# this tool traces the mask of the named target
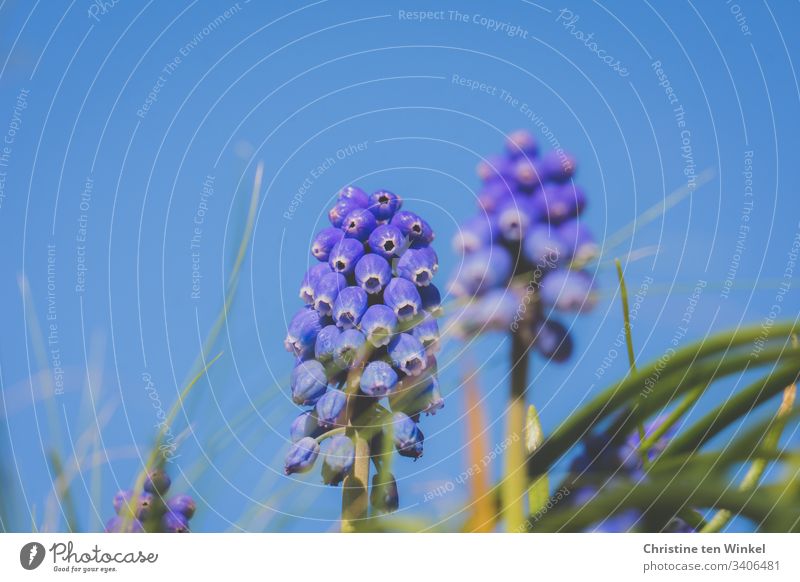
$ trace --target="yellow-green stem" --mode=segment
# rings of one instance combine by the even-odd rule
[[[348,533],[356,531],[359,522],[367,518],[369,505],[368,494],[370,455],[369,443],[366,436],[367,428],[362,426],[364,416],[362,406],[364,401],[359,399],[359,390],[361,374],[361,363],[367,361],[369,348],[365,346],[359,354],[348,375],[345,390],[347,394],[347,401],[345,413],[346,434],[353,442],[355,450],[354,464],[350,472],[343,481],[341,524],[341,532]]]
[[[669,430],[700,397],[704,392],[706,388],[704,386],[690,391],[672,412],[668,415],[666,419],[657,426],[650,435],[641,442],[640,451],[646,456],[649,451]]]
[[[341,532],[346,533],[356,532],[359,522],[367,517],[368,507],[368,492],[370,453],[368,441],[354,431],[351,437],[354,441],[355,451],[355,459],[352,471],[345,479],[343,484]]]
[[[520,532],[524,530],[526,514],[524,505],[527,489],[527,477],[524,470],[526,457],[525,442],[520,433],[525,425],[527,412],[525,398],[527,390],[528,366],[528,357],[533,341],[528,325],[523,322],[517,331],[511,335],[512,342],[511,355],[511,392],[507,416],[506,439],[507,446],[505,458],[504,477],[501,487],[501,496],[506,530],[510,532]]]

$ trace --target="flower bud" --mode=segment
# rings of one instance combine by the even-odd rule
[[[482,213],[467,220],[464,224],[460,226],[458,231],[454,237],[452,243],[453,248],[457,253],[466,254],[480,250],[487,247],[493,243],[497,235],[498,227],[493,217]]]
[[[343,329],[349,329],[358,325],[363,315],[367,308],[368,300],[366,291],[360,287],[352,286],[344,289],[340,292],[334,304],[333,313],[333,317],[336,324]]]
[[[375,216],[369,210],[360,208],[352,211],[346,216],[342,224],[342,228],[346,237],[356,239],[360,241],[365,242],[376,227],[377,223]]]
[[[435,355],[439,350],[439,328],[436,319],[429,315],[426,315],[421,322],[416,325],[411,331],[412,335],[419,340],[425,349],[428,355]]]
[[[295,403],[300,405],[309,406],[315,404],[327,389],[327,378],[324,368],[321,363],[315,360],[309,360],[300,363],[295,367],[291,375],[291,382],[292,398]]]
[[[390,224],[385,224],[377,227],[370,235],[368,241],[371,252],[376,253],[386,259],[390,260],[399,254],[404,247],[406,243],[405,237],[399,228]]]
[[[511,159],[517,159],[522,157],[533,158],[538,155],[538,144],[536,138],[529,131],[521,129],[512,132],[506,137],[505,148],[508,155]]]
[[[313,466],[319,453],[320,447],[319,443],[313,438],[309,437],[305,437],[292,445],[285,459],[285,473],[288,475],[295,473],[304,473],[309,471]]]
[[[399,498],[397,485],[394,476],[390,473],[383,475],[377,472],[372,479],[372,485],[370,493],[370,504],[374,513],[379,514],[391,513],[397,510],[399,506]]]
[[[155,516],[158,512],[161,506],[160,502],[153,493],[147,492],[142,492],[135,500],[135,517],[144,522]]]
[[[572,353],[573,349],[573,342],[566,327],[554,320],[547,320],[535,329],[534,347],[545,357],[553,361],[560,363],[568,360]]]
[[[581,188],[570,183],[563,184],[551,184],[544,187],[533,196],[532,203],[540,215],[545,216],[550,223],[557,224],[576,217],[582,212],[586,204],[585,192]]]
[[[317,333],[321,330],[320,314],[310,308],[304,307],[294,315],[289,325],[284,343],[286,349],[298,357],[303,357],[310,354],[313,348]]]
[[[170,511],[167,511],[161,519],[160,528],[163,533],[189,533],[188,519],[182,514]]]
[[[391,359],[393,366],[408,375],[415,376],[421,373],[425,369],[427,360],[424,347],[417,338],[407,333],[399,333],[390,342],[388,346],[388,354]]]
[[[305,437],[310,436],[315,437],[318,432],[318,419],[312,411],[305,411],[298,415],[290,426],[290,438],[292,442],[296,442]]]
[[[311,248],[311,254],[318,260],[327,262],[331,251],[336,244],[344,238],[345,234],[341,229],[333,227],[327,227],[318,233],[313,240]]]
[[[361,320],[361,330],[366,335],[366,339],[375,347],[381,347],[387,345],[390,341],[397,328],[398,323],[397,318],[393,310],[388,306],[381,304],[375,304],[368,308]]]
[[[329,260],[329,264],[333,271],[340,273],[347,276],[353,272],[355,265],[364,254],[364,247],[362,242],[354,238],[345,238],[335,245],[330,254]]]
[[[167,493],[171,484],[171,480],[167,474],[163,469],[154,469],[149,472],[144,481],[144,491],[162,496]]]
[[[338,389],[334,389],[327,392],[318,400],[315,406],[317,421],[320,428],[332,428],[340,423],[341,416],[346,407],[347,397],[345,393]]]
[[[537,167],[542,183],[553,181],[558,182],[563,182],[570,179],[574,174],[576,170],[576,161],[573,156],[561,150],[552,150],[547,152],[538,160]]]
[[[516,160],[513,166],[513,174],[519,189],[527,193],[532,191],[539,187],[544,181],[540,170],[538,161],[527,157],[523,157]]]
[[[476,172],[480,180],[484,182],[499,182],[511,177],[511,169],[507,160],[504,156],[496,155],[491,155],[477,163]]]
[[[336,342],[342,331],[335,325],[329,325],[322,328],[318,334],[316,340],[314,353],[317,360],[324,364],[332,361]]]
[[[369,209],[375,216],[377,220],[382,221],[390,220],[393,216],[402,206],[402,199],[395,194],[386,190],[379,190],[369,195]]]
[[[309,268],[304,277],[301,286],[299,294],[302,300],[309,305],[313,305],[314,301],[314,290],[321,277],[333,271],[327,263],[319,263]]]
[[[355,275],[356,281],[361,288],[371,295],[379,294],[392,278],[392,270],[387,260],[378,254],[367,254],[359,260],[355,268]]]
[[[415,213],[401,210],[394,215],[390,223],[399,228],[402,234],[413,241],[429,244],[434,238],[434,234],[429,224],[423,219]]]
[[[342,369],[348,369],[358,362],[361,355],[360,352],[365,343],[366,339],[361,331],[354,329],[350,329],[342,332],[339,336],[335,345],[333,357],[336,365]]]
[[[559,269],[546,275],[541,283],[540,292],[541,297],[545,304],[553,306],[561,311],[576,312],[588,312],[593,308],[596,302],[596,298],[593,293],[593,279],[586,271],[577,271],[566,269]]]
[[[321,316],[331,316],[335,301],[341,291],[347,287],[347,280],[343,274],[331,272],[320,278],[314,290],[314,308]]]
[[[514,242],[523,240],[525,234],[528,230],[536,221],[537,213],[533,204],[527,198],[517,197],[507,202],[500,207],[498,211],[497,218],[499,233],[505,240]]]
[[[427,286],[418,288],[418,290],[421,300],[421,305],[422,309],[434,317],[438,317],[442,314],[441,303],[441,295],[439,290],[435,285],[431,284]]]
[[[392,392],[396,388],[398,381],[398,376],[394,369],[388,364],[382,361],[373,361],[367,365],[361,376],[360,383],[361,392],[367,395],[380,398]]]
[[[408,416],[400,411],[393,414],[393,437],[395,446],[398,452],[402,456],[415,458],[422,457],[424,437],[417,424]]]
[[[494,214],[509,201],[513,199],[513,195],[509,183],[499,180],[485,185],[478,194],[478,205],[485,213]]]
[[[422,248],[411,248],[405,251],[400,257],[396,266],[398,276],[402,277],[412,282],[419,287],[428,286],[432,281],[434,274],[438,269],[438,258],[435,252],[429,247]]]
[[[355,455],[355,448],[350,438],[342,435],[332,437],[323,458],[322,472],[323,482],[329,485],[336,485],[340,484],[351,470],[354,463]]]
[[[172,512],[183,516],[186,520],[190,520],[194,515],[196,511],[196,504],[194,500],[191,496],[184,494],[180,494],[172,497],[167,503],[168,510]]]
[[[356,200],[348,198],[344,198],[338,200],[331,210],[329,212],[328,216],[330,221],[333,226],[338,228],[342,226],[346,216],[356,209],[363,208]]]
[[[451,289],[454,294],[459,297],[476,295],[506,284],[512,274],[513,262],[511,255],[503,246],[494,245],[466,256],[454,280],[451,284]]]
[[[393,310],[399,321],[405,321],[410,319],[417,315],[421,307],[421,298],[416,286],[409,280],[399,277],[395,277],[389,282],[384,291],[384,303]]]
[[[350,200],[359,207],[366,208],[370,203],[370,199],[366,192],[360,188],[349,184],[340,190],[337,195],[337,200]]]
[[[528,231],[523,242],[523,246],[527,259],[533,264],[535,269],[539,271],[544,271],[566,262],[570,257],[569,249],[557,232],[554,227],[546,224],[535,224]]]

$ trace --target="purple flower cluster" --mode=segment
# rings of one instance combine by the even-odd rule
[[[169,476],[161,468],[148,473],[144,483],[143,492],[136,496],[132,490],[120,490],[114,497],[113,504],[116,515],[107,522],[105,531],[117,533],[123,532],[132,533],[150,532],[155,533],[188,533],[190,520],[196,511],[196,503],[190,496],[183,494],[174,495],[168,499],[165,498],[171,484]]]
[[[536,350],[554,361],[565,361],[571,354],[572,344],[565,326],[552,317],[553,311],[582,312],[590,310],[595,304],[592,276],[580,267],[596,256],[597,247],[591,234],[579,217],[587,204],[584,191],[574,183],[575,160],[561,149],[540,154],[536,139],[527,131],[519,130],[508,136],[505,154],[482,161],[476,170],[483,183],[478,198],[480,212],[464,224],[453,240],[454,249],[463,255],[462,263],[450,286],[454,296],[473,299],[454,320],[455,332],[464,337],[488,330],[516,329],[521,325],[531,326]]]
[[[417,458],[423,453],[423,436],[418,424],[420,413],[433,413],[444,405],[437,383],[435,355],[438,349],[439,333],[436,318],[440,309],[440,293],[431,281],[438,269],[438,257],[430,245],[435,235],[427,221],[411,211],[402,210],[402,198],[383,189],[369,195],[353,185],[341,190],[329,215],[331,226],[321,230],[313,239],[310,252],[318,262],[308,269],[298,294],[306,304],[291,318],[284,346],[297,358],[291,377],[292,400],[305,409],[291,424],[290,433],[292,445],[285,459],[285,474],[309,472],[319,455],[323,456],[322,477],[325,484],[338,485],[351,470],[355,457],[354,443],[342,433],[323,440],[325,433],[348,424],[348,395],[344,389],[351,371],[360,373],[357,408],[361,411],[379,407],[385,397],[391,410],[395,447],[401,455]],[[393,477],[382,476],[377,490],[373,482],[373,496],[391,509],[397,498]],[[326,440],[325,451],[321,453],[320,441]]]

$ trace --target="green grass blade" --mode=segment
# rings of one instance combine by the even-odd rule
[[[756,381],[727,400],[677,436],[669,443],[664,451],[664,455],[674,454],[696,450],[738,418],[748,413],[780,392],[797,380],[799,363],[792,363],[783,366],[772,373]]]
[[[784,396],[775,417],[775,421],[767,433],[764,440],[764,447],[777,452],[779,442],[796,397],[796,385],[792,384],[784,390]],[[760,458],[753,461],[739,487],[739,491],[750,491],[757,486],[768,464],[766,459]],[[701,533],[712,533],[721,531],[734,515],[728,510],[723,509],[718,511],[706,526],[702,528]]]
[[[637,370],[635,361],[635,357],[632,334],[632,329],[629,312],[629,304],[627,288],[621,263],[618,257],[615,262],[619,285],[624,325],[624,332],[629,363],[629,370],[631,374],[635,374]],[[649,463],[649,458],[646,451],[643,447],[645,439],[645,430],[643,421],[640,420],[637,424],[637,429],[639,440],[639,448],[638,452],[645,468]]]
[[[797,324],[793,322],[775,323],[772,328],[765,330],[759,325],[721,333],[691,344],[672,353],[665,364],[658,358],[641,369],[634,375],[626,378],[604,391],[575,413],[569,416],[529,459],[528,464],[529,475],[535,476],[546,470],[593,426],[601,420],[642,393],[651,377],[660,378],[659,384],[666,383],[671,373],[681,379],[686,369],[692,370],[698,361],[723,354],[734,348],[743,346],[757,339],[769,342],[777,338],[785,338],[794,333]],[[753,364],[762,365],[770,363],[765,349]],[[780,353],[791,355],[791,351],[784,349]],[[741,362],[742,367],[750,366],[745,362]],[[654,398],[655,393],[649,396],[647,400]],[[711,378],[716,377],[712,369]],[[695,386],[686,386],[687,390]]]

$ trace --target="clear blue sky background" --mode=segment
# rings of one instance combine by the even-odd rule
[[[706,282],[685,333],[686,340],[768,316],[800,222],[797,167],[800,92],[793,62],[798,62],[797,3],[572,2],[572,21],[560,2],[391,2],[120,2],[103,10],[90,2],[5,2],[0,5],[0,132],[8,141],[0,211],[2,250],[0,353],[5,442],[1,469],[12,485],[2,496],[12,508],[10,530],[46,520],[52,485],[45,452],[56,447],[66,458],[97,449],[98,471],[85,468],[71,483],[82,528],[96,529],[110,514],[115,489],[129,485],[153,438],[156,415],[144,378],[148,373],[165,410],[173,403],[223,302],[225,282],[237,251],[257,161],[264,161],[265,177],[254,235],[232,311],[216,348],[225,354],[195,391],[175,427],[185,435],[172,471],[176,486],[201,500],[194,527],[203,531],[235,529],[328,530],[336,527],[340,490],[322,487],[317,471],[296,479],[281,475],[287,428],[296,411],[287,396],[291,359],[281,346],[287,319],[299,305],[296,289],[311,258],[307,250],[335,191],[345,183],[397,191],[435,227],[442,283],[459,264],[448,243],[458,224],[475,211],[475,161],[501,149],[504,133],[520,127],[532,129],[549,149],[539,122],[580,162],[578,180],[590,196],[586,219],[600,239],[607,239],[687,182],[687,167],[709,178],[678,205],[606,250],[596,274],[603,299],[594,313],[571,319],[577,352],[566,366],[534,360],[531,397],[550,431],[588,396],[623,375],[628,364],[622,351],[599,378],[598,372],[622,326],[611,259],[633,252],[644,256],[625,263],[629,286],[635,291],[648,276],[654,280],[633,324],[639,358],[654,358],[671,345],[698,281]],[[450,343],[440,361],[445,410],[424,420],[425,458],[396,462],[403,512],[430,520],[450,518],[467,497],[465,486],[427,503],[425,493],[454,481],[466,467],[461,375],[468,363],[479,366],[491,447],[501,443],[508,345],[500,334],[466,347]],[[212,180],[195,265],[190,244],[205,180]],[[64,374],[64,394],[47,393],[55,363],[50,348],[56,346]],[[782,305],[782,318],[798,314],[797,273],[789,273],[793,285]],[[622,76],[578,38],[579,30],[624,69]],[[720,384],[699,403],[705,411],[737,386]],[[58,341],[39,356],[36,333],[47,334],[53,322]],[[442,10],[439,20],[411,21],[400,11]],[[752,198],[745,197],[745,159],[752,150]],[[482,92],[454,82],[454,76],[486,84]],[[192,298],[193,265],[200,271],[199,298]],[[24,276],[29,286],[26,318],[19,284]],[[95,410],[102,419],[102,440],[94,441]],[[679,105],[686,114],[683,136],[673,109]],[[85,289],[76,292],[80,264],[85,265]],[[54,261],[51,296],[48,292],[48,258]],[[668,102],[667,81],[678,102]],[[742,224],[749,227],[737,251]]]

